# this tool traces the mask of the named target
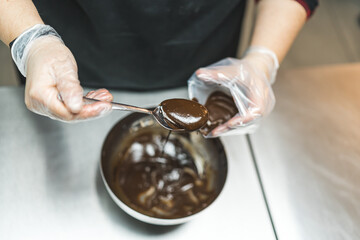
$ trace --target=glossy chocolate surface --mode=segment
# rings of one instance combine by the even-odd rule
[[[204,106],[208,109],[209,116],[208,120],[205,126],[200,129],[200,131],[203,135],[207,135],[213,130],[220,125],[224,124],[238,113],[238,110],[232,97],[220,91],[214,91],[208,98]]]
[[[202,105],[194,101],[185,99],[169,99],[164,101],[160,104],[164,118],[168,125],[174,129],[183,129],[186,131],[194,131],[199,129],[207,123],[208,119],[208,110]]]
[[[113,173],[111,179],[114,193],[127,205],[139,212],[149,216],[167,219],[185,217],[200,211],[207,206],[215,199],[218,194],[218,188],[214,185],[215,171],[210,166],[206,165],[199,171],[191,154],[184,146],[184,142],[185,138],[176,138],[170,135],[167,144],[163,146],[167,136],[166,132],[154,132],[146,130],[140,130],[123,142],[122,150],[115,155]]]

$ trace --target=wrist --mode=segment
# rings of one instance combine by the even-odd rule
[[[277,56],[274,52],[267,48],[260,46],[250,46],[246,51],[244,55],[243,59],[249,62],[249,63],[260,71],[264,73],[267,80],[272,84],[275,82],[276,74],[279,67],[279,62]]]
[[[26,66],[28,54],[31,47],[36,41],[37,39],[42,38],[46,36],[50,36],[57,39],[62,42],[60,35],[50,26],[41,24],[37,24],[23,32],[19,37],[15,39],[11,47],[11,54],[14,61],[17,67],[23,76],[26,77]]]

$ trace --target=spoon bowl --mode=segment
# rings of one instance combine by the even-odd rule
[[[165,121],[165,118],[163,114],[162,108],[161,106],[157,106],[151,113],[152,115],[159,124],[164,128],[171,131],[179,132],[183,132],[186,130],[184,129],[172,127]]]

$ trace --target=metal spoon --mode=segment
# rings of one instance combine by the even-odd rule
[[[167,124],[164,118],[165,118],[162,112],[161,106],[160,105],[153,110],[152,111],[147,109],[125,104],[114,102],[110,102],[111,105],[113,110],[131,111],[136,112],[148,114],[152,115],[159,124],[163,127],[168,130],[175,131],[185,131],[184,129],[174,128],[173,128]],[[85,97],[82,98],[87,102],[101,102],[101,100],[94,99]]]

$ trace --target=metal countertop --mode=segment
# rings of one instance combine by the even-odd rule
[[[173,227],[162,227],[145,224],[134,219],[123,212],[107,194],[99,173],[99,162],[101,147],[107,133],[116,122],[127,113],[123,112],[115,112],[102,119],[76,124],[66,124],[34,114],[27,110],[23,102],[23,87],[0,87],[0,173],[0,239],[127,239],[230,239],[275,239],[274,234],[266,208],[247,142],[245,137],[227,137],[223,139],[229,162],[229,173],[226,185],[219,199],[211,206],[208,212],[185,224]],[[186,89],[180,89],[150,93],[113,92],[116,101],[147,107],[156,105],[164,99],[176,97],[187,97]]]
[[[306,239],[304,240],[360,239],[360,63],[340,65],[285,71],[278,76],[274,89],[278,101],[274,111],[263,123],[258,132],[251,136],[251,142],[274,224],[279,239],[289,240]]]

